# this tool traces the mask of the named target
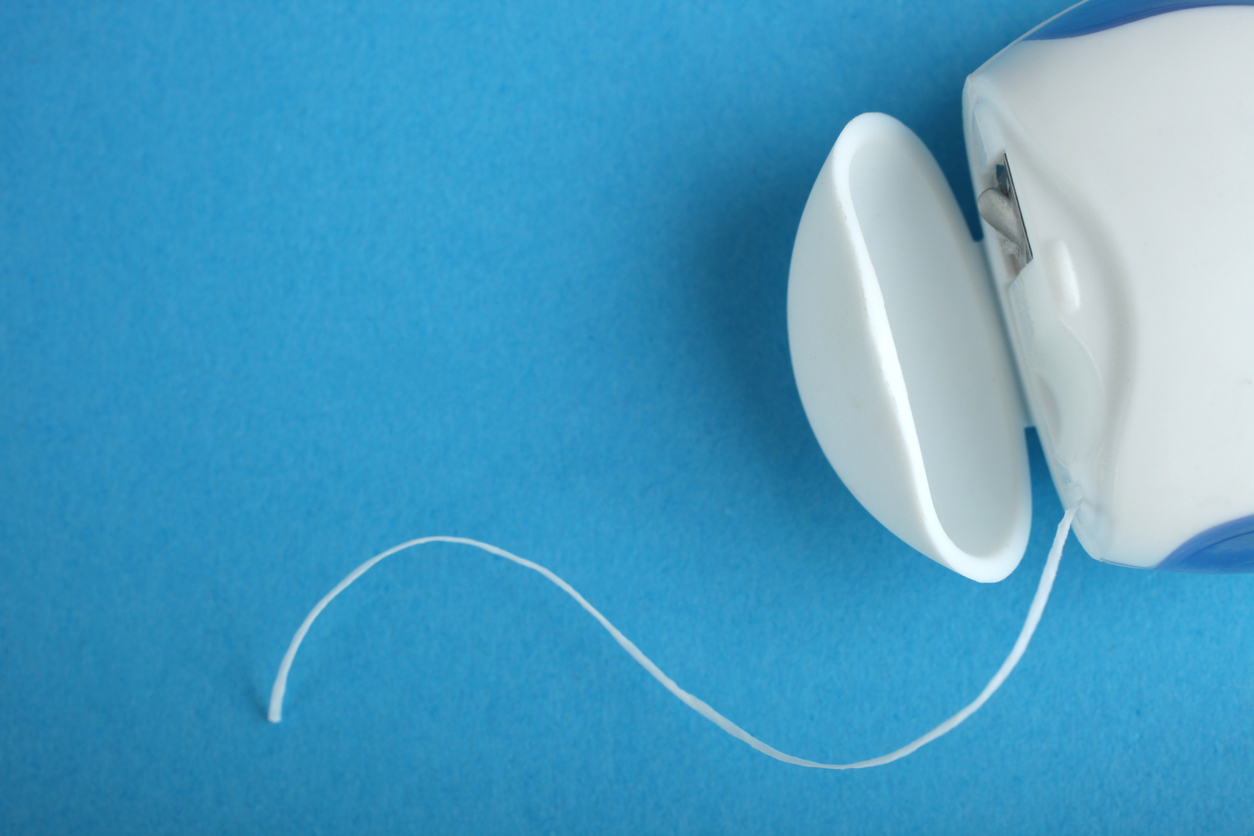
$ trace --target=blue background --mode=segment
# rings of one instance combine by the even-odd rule
[[[327,610],[296,661],[282,726],[267,725],[263,708],[281,653],[306,610],[356,563],[396,542],[429,533],[478,537],[550,566],[582,591],[681,684],[772,744],[806,758],[849,761],[879,755],[914,738],[969,701],[1001,662],[1021,624],[1060,509],[1032,442],[1036,514],[1029,556],[1008,582],[980,587],[911,552],[865,513],[830,470],[808,428],[791,379],[783,311],[791,239],[813,179],[844,122],[866,109],[899,116],[933,148],[974,224],[961,140],[960,91],[965,74],[1067,1],[857,2],[786,4],[296,4],[2,5],[0,22],[0,830],[16,833],[726,833],[1219,833],[1251,829],[1254,578],[1175,575],[1106,567],[1069,544],[1052,601],[1027,657],[999,694],[965,726],[906,760],[878,770],[826,774],[774,763],[721,733],[664,692],[567,598],[536,575],[469,549],[439,545],[386,562]]]

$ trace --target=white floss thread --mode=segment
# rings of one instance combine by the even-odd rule
[[[399,552],[428,543],[441,542],[469,545],[539,573],[571,597],[598,622],[630,656],[679,700],[727,733],[762,753],[782,762],[804,767],[833,770],[858,769],[884,765],[904,757],[955,728],[975,712],[998,690],[1022,657],[1039,622],[1053,586],[1063,549],[1077,510],[1074,506],[1066,510],[1060,523],[1023,627],[1010,653],[980,694],[970,704],[918,739],[886,755],[849,764],[827,764],[803,759],[781,752],[751,735],[700,699],[681,688],[662,671],[575,589],[549,569],[492,545],[466,538],[447,536],[424,537],[397,545],[361,564],[317,603],[297,630],[282,660],[272,690],[268,713],[270,723],[280,723],[287,678],[296,653],[314,621],[332,600],[380,561]]]

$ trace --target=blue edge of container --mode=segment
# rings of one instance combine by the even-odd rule
[[[1055,17],[1028,35],[1027,40],[1046,40],[1073,37],[1097,32],[1156,15],[1193,8],[1240,5],[1245,6],[1254,5],[1254,0],[1089,0]]]
[[[1178,548],[1159,565],[1158,569],[1168,571],[1209,574],[1254,573],[1254,516],[1248,516],[1218,525],[1190,539]]]

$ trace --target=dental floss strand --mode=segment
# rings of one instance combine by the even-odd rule
[[[268,715],[270,723],[280,723],[287,678],[297,652],[312,624],[331,601],[379,562],[399,552],[429,543],[440,542],[467,545],[497,556],[540,574],[571,597],[600,624],[629,655],[679,700],[727,733],[762,753],[779,761],[803,767],[833,770],[858,769],[884,765],[904,757],[955,728],[975,712],[998,690],[1022,657],[1041,618],[1055,579],[1063,549],[1078,507],[1067,508],[1060,523],[1024,624],[1011,652],[979,695],[970,704],[918,739],[886,755],[848,764],[827,764],[804,759],[781,752],[753,736],[700,699],[678,686],[572,586],[547,568],[489,544],[466,538],[447,536],[432,536],[411,540],[393,547],[358,566],[315,605],[297,630],[282,660],[271,693]]]

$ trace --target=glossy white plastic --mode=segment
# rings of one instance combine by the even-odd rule
[[[972,579],[996,582],[1011,572],[1022,557],[1030,524],[1031,507],[1022,415],[986,264],[935,161],[917,137],[897,121],[881,114],[864,114],[846,126],[822,170],[803,213],[792,258],[788,300],[788,320],[793,366],[804,407],[822,448],[852,493],[887,527],[919,551]]]
[[[1015,347],[1020,376],[1057,490],[1067,503],[1080,503],[1074,531],[1092,557],[1127,566],[1153,567],[1193,535],[1254,512],[1254,273],[1245,245],[1254,226],[1254,98],[1244,91],[1254,80],[1254,7],[1232,6],[1183,9],[1077,37],[1018,41],[969,77],[964,105],[970,167],[977,192],[991,185],[997,160],[1010,162],[1024,225],[1038,257],[1016,277],[994,230],[985,223],[986,250]]]
[[[1220,6],[1160,11],[1068,37],[1020,38],[970,76],[964,94],[964,118],[971,173],[984,218],[984,247],[973,245],[948,187],[926,149],[907,129],[884,115],[863,114],[845,128],[818,178],[798,230],[789,285],[789,330],[798,389],[821,448],[852,492],[884,524],[916,549],[971,578],[988,582],[1008,575],[1022,555],[1031,518],[1020,397],[1037,429],[1063,505],[1079,507],[1074,531],[1092,557],[1127,566],[1155,567],[1193,536],[1254,514],[1254,269],[1244,247],[1254,223],[1254,27],[1254,7]]]

